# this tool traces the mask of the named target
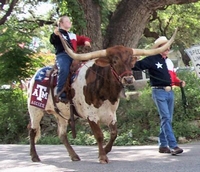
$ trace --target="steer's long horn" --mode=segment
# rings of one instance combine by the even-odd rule
[[[136,56],[141,56],[145,55],[146,56],[158,54],[165,51],[166,49],[170,47],[170,46],[173,42],[174,40],[178,29],[176,29],[173,35],[169,41],[167,43],[160,47],[155,49],[151,49],[147,50],[143,49],[133,49],[133,54]]]
[[[75,60],[80,60],[84,61],[86,60],[95,59],[101,57],[106,57],[106,50],[101,50],[88,53],[80,54],[74,53],[73,50],[68,47],[65,41],[60,32],[58,32],[58,34],[62,43],[63,46],[66,52],[69,56]]]

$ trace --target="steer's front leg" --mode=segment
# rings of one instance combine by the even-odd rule
[[[96,139],[99,150],[99,162],[103,164],[108,163],[109,161],[105,151],[103,148],[103,134],[99,125],[100,124],[94,123],[96,122],[90,121],[88,118],[88,121],[93,132],[95,139]]]
[[[107,144],[104,149],[106,153],[106,154],[110,152],[112,149],[113,144],[117,136],[117,124],[115,123],[116,124],[111,124],[109,125],[110,133],[110,139],[108,143]]]

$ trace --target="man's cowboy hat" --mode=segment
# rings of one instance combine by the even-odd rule
[[[154,49],[159,47],[159,46],[168,42],[168,39],[164,36],[160,36],[156,41],[155,39],[154,45],[151,47]]]

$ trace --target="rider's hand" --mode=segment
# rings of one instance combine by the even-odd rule
[[[91,45],[89,41],[85,41],[84,44],[86,46],[91,47]]]

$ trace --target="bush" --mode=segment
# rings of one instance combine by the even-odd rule
[[[118,136],[115,142],[115,145],[138,145],[156,143],[148,138],[152,136],[156,137],[159,133],[160,123],[158,112],[151,97],[151,88],[147,85],[141,92],[141,94],[138,98],[126,100],[127,99],[121,99],[119,107],[117,111],[118,127]],[[184,108],[180,88],[174,88],[175,96],[175,106],[173,126],[176,137],[184,137],[188,140],[194,139],[198,139],[200,134],[200,129],[198,124],[200,119],[199,112],[200,114],[200,106],[199,108],[200,100],[199,88],[200,82],[194,72],[183,71],[183,72],[178,73],[178,77],[186,81],[186,86],[184,89],[188,104],[185,110]],[[28,142],[27,138],[28,134],[26,127],[28,123],[29,116],[25,113],[27,112],[26,98],[20,90],[0,90],[0,126],[1,124],[0,133],[0,143],[22,143],[27,144]],[[79,145],[96,145],[96,141],[91,130],[87,120],[80,119],[76,121],[76,128],[77,136],[75,140],[72,136],[70,126],[68,129],[68,137],[70,144]],[[51,132],[47,133],[42,133],[42,137],[38,144],[62,144],[55,132]],[[110,134],[107,127],[103,125],[104,141],[106,143],[109,139]],[[45,124],[40,126],[45,127]],[[43,131],[47,131],[44,128]]]
[[[153,136],[158,135],[159,125],[159,118],[157,110],[155,106],[151,97],[151,90],[148,86],[142,90],[141,97],[140,95],[137,99],[129,100],[130,101],[125,100],[121,100],[117,115],[118,114],[123,114],[123,116],[119,115],[118,116],[118,126],[119,134],[120,138],[124,137],[124,142],[122,138],[120,143],[115,143],[122,145],[136,145],[152,143],[148,138],[149,136]]]
[[[0,90],[0,127],[0,143],[18,143],[22,138],[27,137],[27,132],[26,127],[28,123],[28,119],[26,103],[26,98],[21,90],[17,89],[11,89],[9,90]]]
[[[121,100],[119,109],[118,110],[118,119],[119,133],[120,143],[116,142],[117,144],[122,145],[147,144],[150,142],[149,139],[150,136],[158,136],[159,132],[160,124],[159,116],[156,108],[151,97],[151,88],[147,85],[145,89],[141,90],[142,94],[138,99],[129,100],[129,101],[125,100]],[[184,137],[189,140],[192,139],[198,139],[200,134],[200,126],[196,125],[191,121],[200,120],[199,112],[200,113],[199,103],[200,105],[200,99],[199,88],[200,82],[195,73],[190,71],[185,71],[178,73],[179,78],[186,81],[186,87],[183,89],[187,99],[188,105],[186,108],[183,104],[183,101],[181,91],[179,87],[174,89],[175,95],[175,108],[173,122],[173,127],[176,137]]]

